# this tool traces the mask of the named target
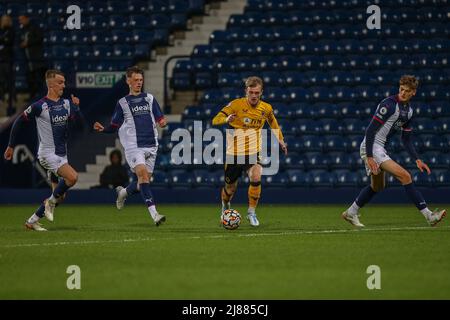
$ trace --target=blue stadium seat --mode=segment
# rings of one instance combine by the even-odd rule
[[[26,6],[26,13],[30,16],[43,16],[47,10],[46,9],[46,5],[43,3],[28,3]]]
[[[191,73],[183,72],[178,72],[173,74],[173,76],[171,80],[171,87],[178,90],[186,90],[194,88],[194,84]]]
[[[299,135],[304,136],[302,135],[319,134],[320,132],[320,126],[318,122],[313,120],[305,119],[297,119],[295,123],[296,130]]]
[[[283,167],[293,169],[304,169],[306,160],[305,157],[296,153],[292,151],[292,153],[290,150],[287,156],[281,158],[281,163]]]
[[[146,15],[140,14],[137,15],[131,15],[129,18],[129,26],[134,29],[148,29],[153,27],[150,19]]]
[[[149,12],[153,13],[164,14],[169,12],[169,3],[166,2],[168,1],[158,0],[153,0],[149,2],[148,11]]]
[[[285,119],[283,118],[290,119],[294,119],[295,117],[295,109],[289,105],[284,103],[278,102],[272,104],[273,110],[275,115],[277,119]]]
[[[354,157],[350,154],[345,152],[334,152],[329,154],[330,158],[330,162],[329,165],[330,169],[334,170],[337,169],[351,169],[355,167],[355,161]]]
[[[183,114],[183,118],[186,119],[200,119],[204,118],[205,114],[204,113],[204,108],[199,106],[188,106],[184,109]]]
[[[169,184],[169,178],[165,172],[163,171],[155,170],[152,175],[152,183],[151,181],[152,186],[159,187],[167,187]],[[157,166],[160,167],[160,165]]]
[[[154,29],[169,29],[170,27],[170,21],[169,17],[163,14],[152,14],[150,17],[149,22],[150,20],[150,27]]]
[[[312,180],[311,173],[300,170],[288,170],[287,173],[289,177],[290,185],[296,187],[309,187],[311,184]]]
[[[173,187],[191,187],[194,182],[194,177],[192,173],[187,172],[183,170],[173,170],[169,173],[171,174],[170,179],[170,185]]]
[[[201,72],[195,74],[195,87],[199,89],[203,89],[208,88],[212,86],[213,80],[211,74],[208,72]]]
[[[128,40],[137,44],[145,44],[148,46],[152,44],[154,37],[154,32],[146,30],[141,29],[137,29],[132,31],[131,35]],[[129,35],[129,33],[126,34]]]
[[[360,148],[360,145],[364,137],[364,134],[359,134],[361,135],[354,135],[348,136],[348,143],[347,147],[350,152],[359,152]]]
[[[101,15],[93,15],[88,18],[88,27],[92,29],[103,29],[108,27],[110,21],[109,20],[107,16]]]
[[[130,21],[126,16],[120,15],[113,15],[109,16],[109,27],[113,29],[125,29],[129,27],[130,25]]]
[[[424,153],[426,154],[421,155],[421,157],[425,156],[427,160],[426,161],[426,162],[430,167],[433,171],[434,168],[441,169],[443,169],[450,168],[450,154],[443,153],[438,151],[432,151],[428,152]]]
[[[435,120],[430,119],[426,118],[421,118],[417,117],[413,119],[415,124],[413,129],[416,129],[418,133],[422,134],[433,133],[437,133],[439,129],[438,125],[440,124]]]
[[[331,159],[330,161],[330,156],[326,154],[315,152],[308,152],[311,150],[307,150],[307,151],[306,155],[305,153],[306,161],[305,165],[308,170],[313,170],[322,169],[327,170],[329,166]]]
[[[359,172],[354,172],[347,170],[339,170],[334,172],[336,175],[336,186],[341,187],[354,187],[360,185],[361,181]]]
[[[97,14],[106,14],[107,12],[107,3],[103,2],[93,1],[89,1],[86,5],[86,13],[87,11],[90,15]]]
[[[334,172],[328,172],[324,170],[314,170],[312,171],[311,172],[311,177],[312,181],[311,182],[311,186],[316,187],[333,187],[336,183],[336,176]]]
[[[108,14],[121,13],[128,13],[129,9],[129,3],[122,1],[117,1],[111,0],[113,1],[108,1],[106,10]]]
[[[420,137],[423,142],[423,149],[428,151],[447,151],[446,141],[443,139],[446,139],[438,135],[421,135]],[[418,140],[416,136],[412,139]]]
[[[439,187],[446,187],[450,186],[450,172],[448,171],[443,171],[436,173],[436,186]]]
[[[129,45],[118,45],[118,44],[113,46],[112,54],[115,58],[116,57],[123,59],[130,58],[133,56],[133,47]]]
[[[46,11],[47,15],[58,15],[60,16],[66,13],[67,7],[68,6],[65,6],[61,3],[52,2],[48,2],[46,5]]]
[[[287,146],[289,151],[297,152],[302,150],[301,141],[300,143],[299,139],[293,136],[285,136],[285,142]],[[281,128],[282,132],[284,132],[283,128]]]
[[[212,53],[211,46],[209,45],[196,45],[193,50],[192,55],[192,57],[201,58],[207,58],[211,57]]]
[[[216,178],[214,173],[210,172],[207,170],[195,170],[193,171],[194,179],[194,185],[198,187],[211,187],[217,185],[217,178]]]
[[[263,176],[262,181],[264,185],[264,187],[285,187],[289,184],[290,180],[289,175],[285,172],[280,172],[275,175],[267,175]]]
[[[433,171],[432,173],[428,175],[426,172],[415,172],[412,177],[415,184],[418,186],[432,187],[436,182],[436,178]]]
[[[348,141],[345,137],[338,135],[328,135],[330,136],[325,136],[324,149],[324,151],[329,151],[327,152],[336,151],[342,151],[342,152],[347,150]]]
[[[326,134],[340,134],[344,132],[344,128],[343,123],[339,120],[326,118],[318,121],[320,122],[318,124],[321,128],[321,133]],[[318,117],[321,117],[320,113]]]

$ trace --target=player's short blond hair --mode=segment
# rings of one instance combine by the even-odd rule
[[[419,82],[417,78],[415,76],[411,75],[402,75],[399,81],[399,86],[404,85],[410,88],[411,89],[416,90],[418,86]]]
[[[63,72],[59,70],[55,69],[50,69],[46,71],[45,75],[45,79],[48,80],[52,78],[55,78],[56,75],[60,75],[64,77],[65,76]]]
[[[245,88],[260,86],[263,88],[263,83],[262,79],[256,76],[250,76],[252,77],[248,77],[245,81]]]

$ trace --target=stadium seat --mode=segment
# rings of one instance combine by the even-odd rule
[[[266,187],[285,187],[288,185],[290,180],[288,174],[284,172],[280,172],[275,175],[267,175],[263,176],[262,182],[265,188]]]
[[[339,170],[334,172],[336,175],[336,185],[340,187],[355,187],[359,185],[360,185],[360,175],[358,172],[354,172],[346,170]]]
[[[442,171],[436,173],[436,186],[439,187],[446,187],[450,186],[450,172],[448,171]]]
[[[315,152],[310,152],[310,150],[307,150],[305,155],[306,159],[306,163],[305,165],[308,170],[312,170],[321,169],[327,170],[331,161],[329,156],[326,154],[319,153]]]
[[[336,183],[336,176],[334,172],[328,172],[324,170],[315,170],[311,171],[311,186],[316,187],[333,187]]]
[[[337,169],[347,169],[352,170],[355,166],[355,161],[354,157],[350,154],[345,152],[334,152],[329,154],[330,160],[329,165],[330,169],[334,170]]]
[[[192,186],[194,182],[194,178],[193,174],[183,170],[172,170],[170,173],[171,175],[169,180],[172,187],[190,187]]]

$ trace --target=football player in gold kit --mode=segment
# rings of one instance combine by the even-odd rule
[[[263,90],[263,81],[258,77],[249,77],[245,82],[245,87],[246,97],[233,100],[218,113],[212,120],[213,125],[219,125],[228,124],[233,130],[232,136],[227,135],[227,145],[225,167],[225,185],[221,192],[222,204],[222,212],[230,207],[230,202],[237,188],[237,180],[241,176],[243,171],[247,172],[250,182],[248,193],[249,205],[247,217],[253,227],[260,225],[255,212],[261,193],[261,183],[262,167],[259,161],[259,154],[262,148],[261,135],[261,130],[267,121],[278,140],[282,151],[287,155],[287,148],[282,134],[277,121],[274,115],[272,106],[264,101],[260,100]]]

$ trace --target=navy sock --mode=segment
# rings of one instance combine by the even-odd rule
[[[142,183],[138,186],[140,186],[140,192],[142,197],[144,201],[148,207],[152,206],[156,205],[155,204],[152,193],[150,189],[150,184],[148,183]]]
[[[426,209],[427,205],[421,193],[418,191],[413,183],[409,183],[411,184],[404,185],[405,190],[408,196],[415,205],[419,210]]]
[[[39,218],[43,218],[44,216],[45,207],[43,203],[42,203],[35,213]]]
[[[132,195],[138,193],[139,193],[137,181],[135,181],[131,182],[126,188],[126,191],[128,195]]]
[[[66,185],[66,184],[64,179],[61,179],[53,192],[53,196],[56,198],[60,198],[70,187]]]
[[[356,199],[355,201],[357,205],[361,208],[371,200],[372,198],[376,193],[371,187],[372,186],[368,185],[360,191],[360,193]]]

